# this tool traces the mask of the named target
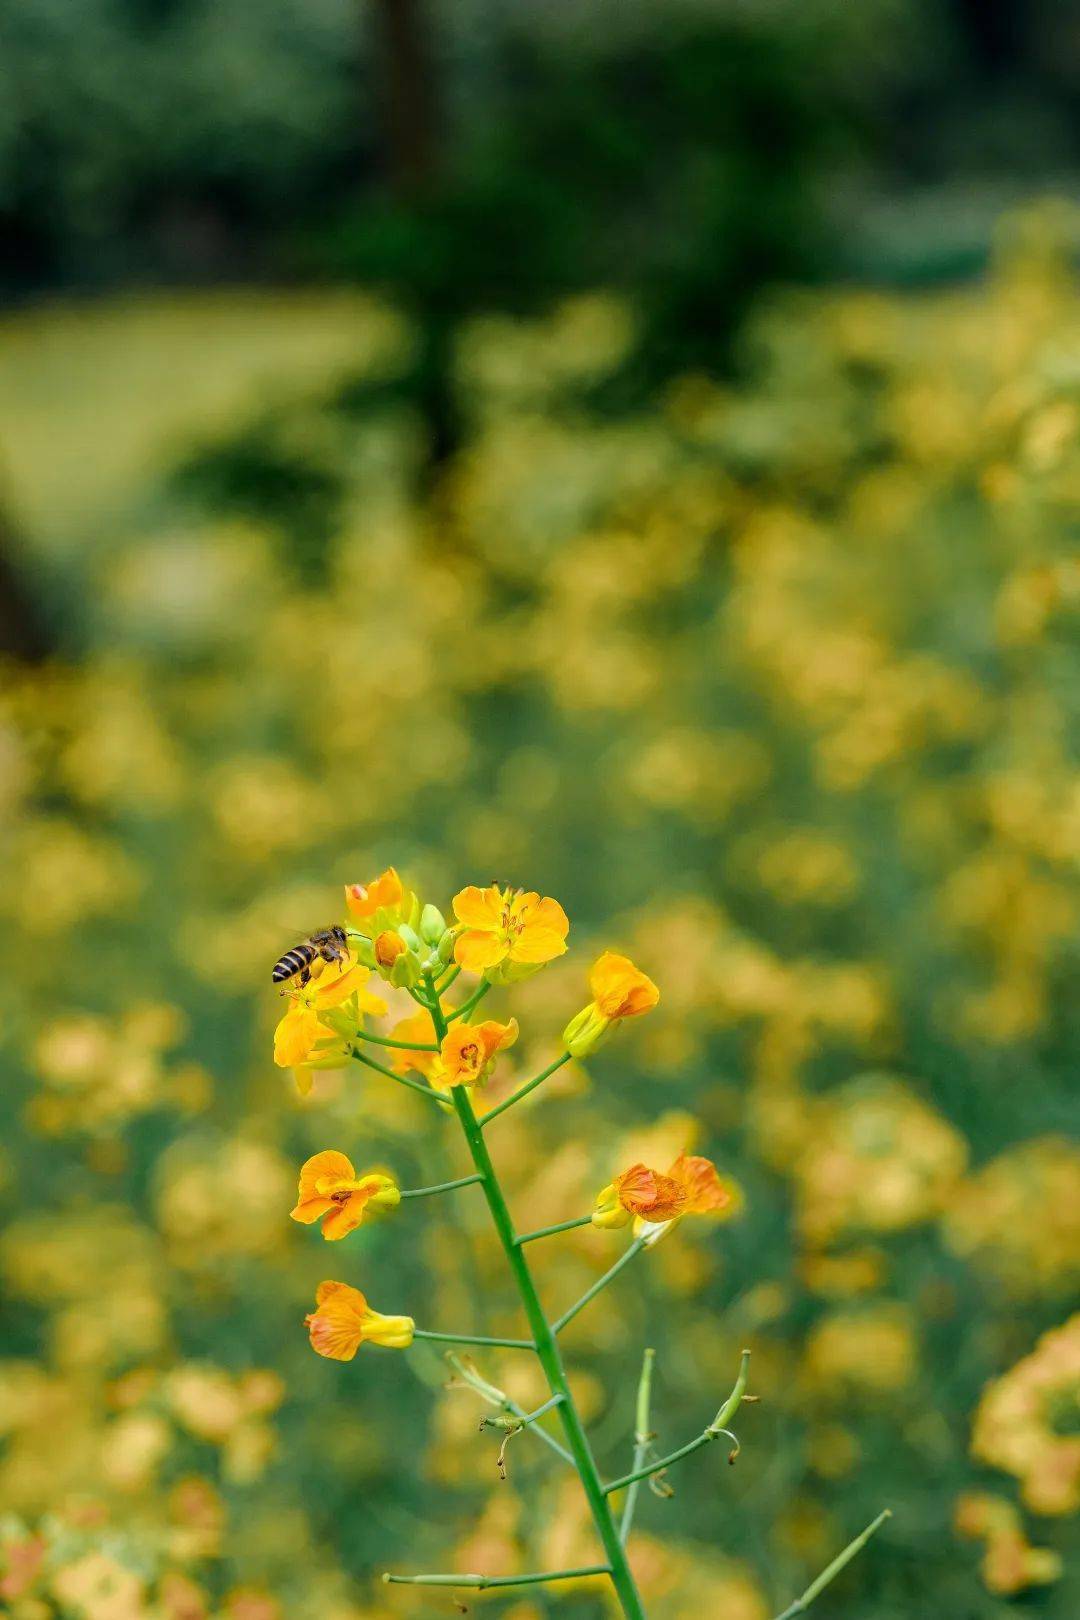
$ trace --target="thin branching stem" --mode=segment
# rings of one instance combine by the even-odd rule
[[[891,1509],[885,1509],[828,1565],[798,1598],[777,1616],[775,1620],[789,1620],[805,1611],[822,1591],[855,1556],[891,1515]]]
[[[496,1118],[519,1102],[570,1060],[572,1054],[565,1052],[555,1060],[536,1076],[519,1088],[507,1098],[483,1115],[479,1123],[485,1127]]]
[[[485,979],[466,1001],[446,1015],[447,1024],[459,1019],[466,1019],[492,987]]]
[[[451,1106],[444,1097],[427,1085],[408,1076],[398,1074],[393,1070],[354,1048],[351,1053],[354,1059],[365,1066],[416,1092],[432,1101],[445,1111]]]
[[[568,1450],[536,1420],[538,1413],[528,1414],[523,1407],[502,1390],[491,1384],[480,1375],[474,1367],[463,1362],[452,1352],[447,1352],[445,1357],[466,1385],[474,1390],[489,1404],[498,1408],[508,1415],[516,1416],[523,1421],[528,1417],[530,1431],[544,1441],[550,1449],[572,1467],[575,1467],[574,1459]]]
[[[662,1471],[723,1435],[733,1442],[732,1462],[739,1451],[739,1442],[727,1426],[737,1412],[745,1394],[748,1375],[750,1351],[743,1350],[739,1372],[731,1393],[712,1421],[701,1434],[681,1447],[662,1457],[648,1462],[636,1461],[632,1471],[605,1486],[605,1492],[609,1495]]]
[[[439,1052],[439,1047],[433,1044],[405,1041],[380,1035],[365,1030],[359,1032],[358,1036],[360,1040],[390,1048],[431,1053]]]
[[[467,1186],[479,1183],[481,1179],[478,1175],[473,1174],[464,1177],[425,1187],[414,1189],[402,1189],[400,1195],[402,1199],[425,1197],[446,1192]]]
[[[484,1336],[414,1329],[414,1340],[423,1340],[446,1343],[453,1343],[487,1347],[535,1350],[535,1344],[531,1339],[525,1339]]]
[[[519,1247],[545,1237],[589,1225],[593,1216],[589,1214],[528,1232],[517,1237],[516,1242]]]
[[[632,1473],[637,1475],[644,1465],[652,1438],[650,1426],[651,1388],[655,1357],[655,1348],[645,1348],[636,1399],[633,1465]],[[640,1477],[632,1480],[628,1490],[620,1525],[620,1539],[626,1546],[632,1527],[640,1485]]]
[[[506,1588],[538,1584],[597,1575],[609,1575],[611,1571],[608,1565],[595,1565],[548,1572],[527,1573],[514,1576],[486,1576],[478,1574],[439,1574],[399,1575],[385,1573],[382,1578],[386,1584],[410,1584],[433,1587],[451,1587],[475,1589]]]
[[[634,1240],[615,1264],[582,1295],[577,1302],[552,1324],[553,1330],[557,1335],[573,1320],[586,1305],[610,1284],[614,1279],[642,1250],[646,1246],[647,1238],[643,1236]]]

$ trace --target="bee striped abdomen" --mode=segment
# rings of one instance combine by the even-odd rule
[[[282,956],[275,965],[272,972],[272,982],[277,984],[291,978],[314,961],[319,953],[310,943],[306,942],[291,949]]]

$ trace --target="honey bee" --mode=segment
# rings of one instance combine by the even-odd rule
[[[347,936],[344,928],[338,925],[313,932],[308,938],[284,953],[274,966],[272,973],[272,983],[279,984],[298,976],[299,986],[306,985],[311,977],[311,965],[319,958],[328,963],[345,963],[347,959]]]

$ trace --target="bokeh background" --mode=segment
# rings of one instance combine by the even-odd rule
[[[836,1620],[1076,1615],[1067,1537],[1080,1496],[1080,1150],[1076,1147],[1080,309],[1077,299],[1080,13],[1072,0],[576,0],[1,0],[0,555],[3,1086],[0,1092],[0,1603],[13,1620],[439,1620],[454,1600],[379,1586],[380,1569],[547,1567],[584,1549],[577,1487],[519,1438],[503,1485],[476,1406],[428,1346],[335,1367],[312,1356],[300,1323],[320,1277],[339,1274],[429,1325],[507,1331],[517,1320],[480,1208],[464,1194],[361,1231],[333,1251],[288,1221],[298,1161],[332,1145],[417,1183],[461,1170],[459,1147],[403,1089],[327,1073],[306,1102],[271,1059],[270,963],[295,935],[336,915],[341,885],[395,862],[433,900],[495,876],[558,896],[572,917],[571,952],[513,998],[524,1032],[502,1086],[549,1059],[597,948],[623,947],[663,986],[660,1011],[499,1123],[497,1149],[524,1227],[578,1215],[618,1164],[696,1145],[744,1184],[745,1215],[721,1230],[688,1222],[572,1327],[568,1353],[604,1466],[626,1470],[640,1347],[658,1348],[655,1426],[672,1447],[712,1416],[748,1343],[761,1405],[743,1411],[738,1467],[707,1451],[640,1509],[639,1575],[655,1620],[768,1620],[884,1504],[895,1518],[819,1604]],[[553,1303],[576,1297],[625,1240],[584,1229],[533,1251]],[[466,1601],[506,1620],[601,1620],[596,1587]],[[530,1369],[491,1354],[483,1370],[528,1401]]]

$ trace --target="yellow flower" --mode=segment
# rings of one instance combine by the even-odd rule
[[[359,964],[351,951],[345,963],[316,962],[312,967],[309,984],[289,990],[289,1007],[275,1029],[274,1060],[278,1066],[296,1069],[299,1089],[305,1093],[311,1088],[310,1066],[317,1047],[316,1062],[343,1061],[345,1056],[344,1039],[322,1020],[321,1014],[341,1005],[355,996],[359,1015],[385,1016],[385,1002],[365,990],[370,971]]]
[[[607,950],[599,957],[591,970],[589,984],[593,999],[568,1025],[563,1033],[563,1041],[570,1054],[579,1058],[589,1056],[607,1039],[617,1021],[643,1014],[657,1005],[660,993],[656,985],[626,957]]]
[[[1080,1434],[1076,1431],[1080,1408],[1080,1313],[1075,1314],[1065,1323],[1041,1336],[1033,1351],[984,1390],[975,1417],[971,1447],[975,1459],[1010,1473],[1021,1481],[1021,1495],[1032,1511],[1049,1515],[1072,1513],[1080,1506]]]
[[[345,1154],[327,1149],[309,1158],[301,1168],[297,1204],[290,1213],[294,1220],[308,1225],[322,1219],[322,1236],[329,1241],[341,1239],[361,1224],[368,1209],[393,1209],[400,1201],[400,1192],[392,1178],[382,1173],[368,1172],[358,1178],[351,1162]]]
[[[638,1163],[619,1175],[599,1193],[592,1219],[594,1225],[606,1229],[622,1227],[634,1218],[636,1234],[646,1236],[650,1245],[687,1214],[709,1214],[727,1219],[734,1215],[742,1205],[742,1193],[735,1182],[720,1177],[714,1164],[704,1157],[682,1153],[665,1174]]]
[[[415,894],[405,889],[396,870],[391,866],[368,884],[350,884],[345,887],[345,900],[355,931],[369,939],[374,939],[383,932],[393,930],[403,923],[415,929],[419,923],[420,907]]]
[[[405,1316],[386,1316],[371,1309],[362,1293],[351,1285],[329,1280],[321,1282],[316,1293],[316,1310],[304,1317],[312,1348],[323,1357],[345,1361],[353,1359],[361,1343],[370,1342],[393,1348],[406,1348],[411,1345],[415,1326],[412,1318]]]
[[[512,982],[528,976],[541,966],[565,952],[569,922],[559,902],[532,892],[504,890],[493,884],[485,889],[470,885],[454,897],[453,906],[460,932],[455,943],[455,959],[464,970],[485,976],[493,982]]]
[[[519,1033],[517,1021],[512,1019],[505,1025],[491,1019],[475,1026],[462,1022],[454,1025],[442,1041],[438,1060],[431,1072],[431,1083],[437,1088],[446,1090],[458,1085],[471,1086],[485,1078],[498,1052],[514,1043]]]
[[[436,1032],[430,1013],[421,1009],[399,1021],[391,1030],[391,1039],[426,1045],[437,1045]],[[388,1048],[389,1065],[399,1074],[406,1074],[411,1068],[429,1079],[439,1060],[439,1053]]]

